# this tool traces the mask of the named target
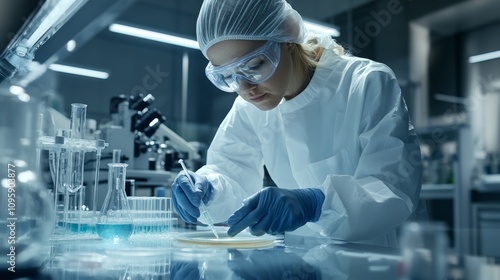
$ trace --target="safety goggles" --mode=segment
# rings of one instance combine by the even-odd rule
[[[218,88],[227,92],[236,92],[239,88],[239,80],[241,80],[251,84],[259,84],[270,78],[274,73],[280,61],[280,44],[273,41],[269,41],[254,51],[245,55],[237,60],[228,64],[219,66],[214,66],[209,62],[205,70],[206,75],[211,82]]]

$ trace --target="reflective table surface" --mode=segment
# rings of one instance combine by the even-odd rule
[[[47,251],[47,257],[37,274],[30,274],[28,279],[243,279],[398,279],[429,279],[427,274],[405,276],[405,264],[398,249],[353,244],[341,244],[326,240],[293,235],[279,236],[271,246],[254,249],[217,247],[185,244],[175,240],[176,232],[163,235],[154,235],[138,237],[132,236],[129,240],[115,243],[94,238],[52,242]],[[462,258],[450,255],[447,270],[448,279],[500,279],[500,269],[493,259],[478,257]],[[420,271],[428,269],[422,261]]]

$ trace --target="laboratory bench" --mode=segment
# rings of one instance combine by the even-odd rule
[[[454,187],[456,187],[452,184],[423,184],[421,189],[420,198],[429,200],[432,199],[453,199],[453,195]]]
[[[24,272],[29,279],[62,279],[66,280],[95,279],[385,279],[410,279],[403,277],[406,266],[398,249],[338,242],[290,234],[278,236],[271,245],[260,248],[235,248],[189,245],[176,241],[175,236],[184,232],[192,232],[194,229],[179,229],[179,231],[166,234],[137,237],[131,236],[129,240],[116,243],[95,238],[52,242],[42,266],[37,270],[24,271],[20,270],[13,274],[20,277]],[[500,279],[500,267],[495,259],[474,256],[460,257],[450,254],[447,259],[447,279]],[[428,261],[429,254],[424,256],[413,271],[417,273],[411,279],[431,279],[427,273],[436,262]],[[14,275],[1,273],[1,279]],[[197,227],[196,231],[207,230],[203,227]]]

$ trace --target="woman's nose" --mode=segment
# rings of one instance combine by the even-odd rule
[[[239,88],[238,92],[241,93],[246,93],[257,87],[257,84],[253,84],[246,81],[242,79],[238,79]]]

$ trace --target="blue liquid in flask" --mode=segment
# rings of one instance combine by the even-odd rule
[[[108,192],[99,215],[96,225],[97,234],[103,239],[116,241],[120,240],[127,239],[131,236],[134,230],[134,225],[130,214],[130,210],[127,201],[124,187],[125,187],[126,170],[127,164],[117,163],[109,163],[108,185],[109,183]]]
[[[134,229],[134,225],[131,223],[97,223],[96,226],[97,233],[101,238],[109,240],[122,239],[128,239],[131,235],[132,234]]]

